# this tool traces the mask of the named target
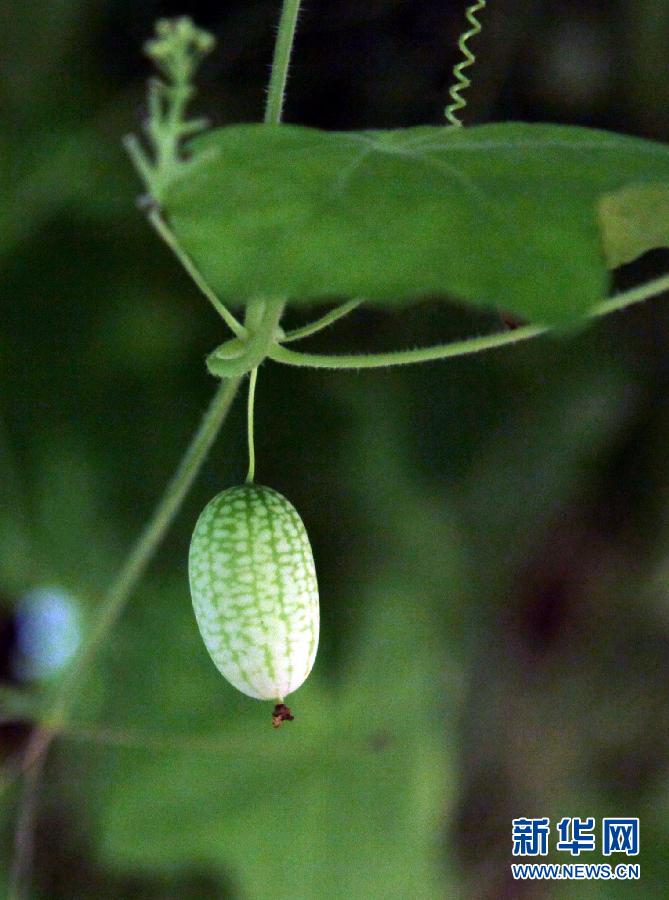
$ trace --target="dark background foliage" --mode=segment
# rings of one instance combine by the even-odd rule
[[[404,370],[359,374],[302,373],[267,364],[260,374],[257,415],[258,479],[289,495],[307,523],[317,559],[323,612],[322,650],[291,736],[265,735],[267,711],[231,693],[204,655],[190,613],[184,561],[193,520],[210,495],[244,476],[243,404],[238,401],[203,475],[87,683],[71,726],[49,758],[37,802],[31,897],[380,897],[663,896],[666,889],[669,608],[667,585],[669,539],[667,305],[661,298],[604,321],[568,341],[548,339],[487,355]],[[0,677],[29,703],[43,681],[21,664],[19,640],[25,598],[38,586],[65,591],[85,621],[169,477],[214,387],[203,358],[224,337],[221,325],[134,206],[139,188],[119,142],[141,119],[149,66],[139,51],[157,16],[188,14],[218,36],[218,50],[203,70],[197,107],[219,125],[261,117],[279,2],[6,1],[0,4],[0,157],[0,247],[2,307],[0,330]],[[495,0],[485,12],[466,122],[518,119],[575,123],[669,141],[669,5],[662,0]],[[285,119],[328,129],[397,127],[442,121],[465,4],[438,0],[308,1],[302,14]],[[509,880],[511,818],[521,816],[639,815],[642,822],[642,885],[530,885]],[[399,315],[363,309],[312,344],[331,351],[391,348],[435,342],[495,327],[492,319],[434,300]],[[8,772],[29,731],[20,713],[3,715],[1,743]],[[615,274],[620,288],[667,270],[667,255],[658,252]],[[14,783],[3,787],[4,857],[8,871],[20,793]]]

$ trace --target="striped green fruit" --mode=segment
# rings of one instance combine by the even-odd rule
[[[319,630],[318,590],[312,552],[304,524],[292,504],[279,493],[267,487],[248,484],[223,491],[211,500],[200,515],[192,537],[189,558],[189,577],[195,616],[206,647],[217,668],[233,686],[251,697],[283,703],[283,699],[301,685],[311,671],[317,650]]]

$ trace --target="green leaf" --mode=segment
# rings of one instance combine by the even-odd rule
[[[356,597],[367,613],[341,669],[340,684],[332,685],[317,666],[305,686],[288,699],[297,719],[276,731],[270,725],[271,704],[254,701],[231,689],[215,670],[199,640],[194,621],[185,629],[177,623],[193,616],[186,602],[174,610],[163,595],[160,617],[133,610],[133,619],[155,622],[138,647],[138,665],[129,667],[126,655],[117,690],[125,698],[126,710],[114,701],[114,714],[123,718],[118,747],[95,744],[96,769],[115,774],[98,798],[101,812],[98,830],[100,861],[118,871],[169,871],[194,864],[232,876],[241,896],[278,899],[329,896],[366,897],[409,896],[419,898],[454,895],[438,853],[438,833],[445,804],[452,799],[453,779],[447,762],[440,678],[442,648],[428,615],[416,613],[402,588],[391,593],[385,583],[368,600]],[[155,740],[133,741],[133,719],[154,731]],[[105,741],[117,730],[108,718],[100,736]],[[127,635],[116,644],[128,654]]]
[[[612,268],[632,261],[649,250],[669,246],[669,183],[633,184],[602,197],[599,204],[599,214],[607,263]]]
[[[178,238],[220,297],[237,304],[259,295],[278,295],[297,301],[359,296],[389,305],[413,301],[427,295],[447,295],[478,305],[499,306],[532,321],[563,324],[580,318],[606,294],[608,281],[596,206],[603,195],[631,184],[669,178],[669,148],[649,141],[576,127],[511,123],[468,128],[422,127],[389,132],[331,133],[296,126],[242,125],[215,130],[191,142],[192,162],[160,200]]]

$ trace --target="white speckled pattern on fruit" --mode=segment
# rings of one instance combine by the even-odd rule
[[[244,485],[226,490],[211,500],[198,519],[191,542],[189,558],[189,578],[196,619],[205,644],[216,666],[231,684],[247,695],[258,699],[281,700],[299,687],[311,671],[317,651],[319,631],[319,600],[313,555],[304,524],[292,504],[278,492],[264,486]]]

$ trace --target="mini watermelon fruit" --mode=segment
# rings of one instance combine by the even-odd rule
[[[197,623],[206,647],[217,668],[232,685],[250,697],[276,701],[273,723],[277,728],[282,721],[294,718],[282,701],[305,681],[313,666],[319,638],[319,601],[313,554],[303,522],[292,504],[279,493],[268,487],[248,484],[225,490],[210,501],[199,517],[192,537],[189,558],[190,589]]]

